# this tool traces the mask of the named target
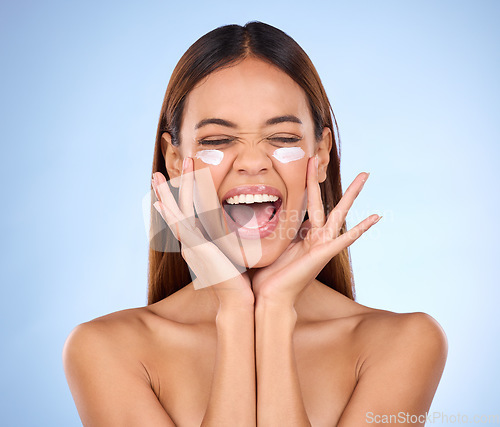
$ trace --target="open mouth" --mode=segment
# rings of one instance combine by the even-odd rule
[[[246,189],[242,188],[230,191],[223,201],[222,205],[227,224],[231,231],[237,231],[240,236],[246,238],[262,238],[273,232],[278,223],[278,218],[282,203],[282,199],[276,190],[266,186],[257,186],[257,188],[250,188]]]

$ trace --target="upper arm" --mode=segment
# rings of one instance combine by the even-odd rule
[[[140,361],[133,361],[126,348],[121,348],[100,326],[90,322],[79,325],[71,333],[66,341],[63,352],[63,361],[66,377],[83,425],[92,426],[176,426],[161,405],[150,386],[144,369]]]
[[[372,350],[365,360],[360,370],[359,379],[354,391],[340,419],[338,426],[355,426],[378,423],[401,425],[424,425],[426,412],[429,408],[440,380],[447,357],[447,339],[440,325],[430,316],[424,313],[412,313],[403,315],[396,325],[379,324],[379,329],[386,327],[385,332],[374,334],[377,338],[373,343]]]

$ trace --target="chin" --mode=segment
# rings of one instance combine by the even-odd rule
[[[292,239],[280,239],[275,236],[273,239],[239,239],[241,246],[237,247],[232,246],[232,250],[223,250],[226,256],[235,264],[239,266],[243,269],[256,268],[261,268],[266,267],[274,263],[283,253],[289,245]]]
[[[268,266],[274,263],[279,256],[281,254],[276,254],[274,255],[270,254],[268,255],[263,255],[259,261],[255,264],[250,267],[251,268],[263,268]]]

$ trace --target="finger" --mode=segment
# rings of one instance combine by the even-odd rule
[[[331,258],[336,255],[349,246],[353,243],[374,224],[379,221],[382,217],[375,214],[362,221],[354,227],[349,230],[325,245],[321,245],[322,250],[326,251]]]
[[[210,169],[208,166],[194,169],[193,203],[195,207],[197,216],[200,220],[203,227],[213,239],[226,234],[223,216],[221,211],[222,207],[216,189]]]
[[[221,207],[218,194],[214,184],[212,175],[208,167],[205,167],[194,170],[195,189],[198,195],[198,201],[200,204],[201,212],[216,210],[220,209]],[[198,206],[196,206],[199,215]]]
[[[157,210],[165,221],[176,238],[178,240],[187,248],[193,248],[207,242],[199,229],[193,229],[187,219],[179,220],[169,207],[159,201],[152,204]]]
[[[156,201],[153,205],[160,214],[167,224],[177,240],[181,241],[180,234],[179,225],[180,221],[178,219],[168,207],[160,201]]]
[[[193,194],[193,160],[188,157],[183,160],[183,168],[181,176],[179,194],[179,206],[185,217],[194,227],[194,217]]]
[[[325,224],[325,218],[324,209],[321,197],[321,192],[318,180],[318,174],[317,157],[316,156],[309,158],[307,169],[307,206],[308,216],[312,227],[322,228]]]
[[[331,212],[326,223],[326,226],[329,230],[332,236],[337,236],[350,208],[351,208],[354,201],[361,191],[369,175],[369,173],[364,172],[357,175],[357,176],[349,186],[339,202]]]
[[[381,218],[376,215],[372,215],[364,220],[348,231],[337,238],[332,240],[326,238],[324,244],[317,245],[310,253],[310,257],[306,260],[307,268],[289,269],[287,272],[291,274],[291,281],[306,280],[308,276],[300,277],[301,274],[310,271],[314,271],[316,276],[321,271],[328,262],[342,251],[353,243],[365,232]]]
[[[169,207],[170,211],[174,214],[178,221],[184,220],[184,215],[180,210],[176,201],[163,174],[159,172],[156,172],[153,174],[156,179],[156,184],[152,183],[155,187],[155,192],[162,204]]]
[[[155,192],[159,198],[159,205],[154,204],[155,207],[167,223],[172,232],[179,241],[186,239],[182,237],[188,235],[185,228],[189,229],[191,225],[187,221],[183,213],[181,212],[165,178],[160,172],[156,172],[153,177],[157,180],[152,182],[155,188]]]

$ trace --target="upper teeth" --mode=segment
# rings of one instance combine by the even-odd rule
[[[240,194],[229,198],[225,201],[229,204],[239,204],[244,203],[248,204],[252,203],[273,202],[277,201],[279,198],[278,196],[265,194]]]

